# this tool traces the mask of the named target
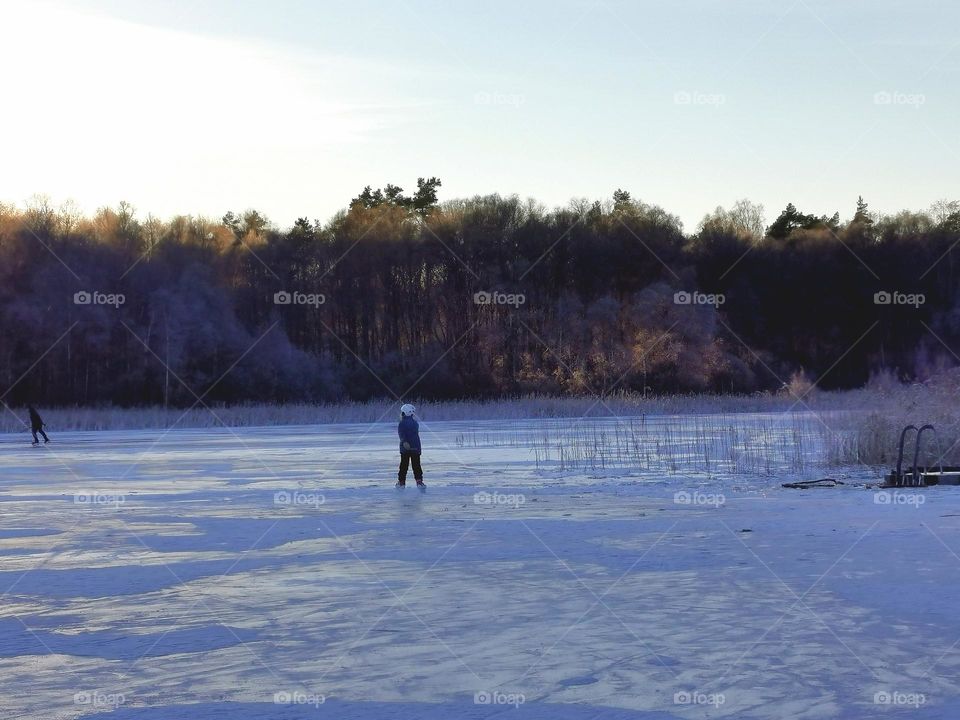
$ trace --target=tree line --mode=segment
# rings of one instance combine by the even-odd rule
[[[608,201],[578,201],[550,210],[532,200],[494,195],[439,202],[440,179],[421,179],[410,196],[397,186],[365,190],[327,223],[300,218],[288,229],[277,228],[257,211],[229,212],[222,219],[140,217],[129,204],[99,210],[92,218],[36,197],[23,208],[0,204],[0,395],[5,403],[191,406],[200,403],[324,401],[378,397],[493,397],[534,392],[558,395],[766,391],[803,378],[825,389],[860,386],[878,372],[919,379],[958,361],[960,203],[941,201],[926,211],[878,215],[859,198],[849,219],[804,213],[790,204],[768,225],[762,207],[746,201],[711,212],[689,233],[673,214],[618,189]]]

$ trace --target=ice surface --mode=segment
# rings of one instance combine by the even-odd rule
[[[960,488],[939,488],[884,496],[854,483],[873,480],[877,472],[818,468],[814,457],[798,471],[783,451],[769,472],[744,474],[734,465],[618,468],[566,470],[537,461],[529,438],[541,424],[440,422],[422,426],[427,494],[394,491],[397,451],[393,424],[175,431],[59,433],[48,447],[30,448],[21,435],[0,436],[0,718],[108,717],[117,720],[312,718],[803,718],[960,717]],[[820,477],[828,473],[851,484],[828,490],[783,490],[780,481]],[[671,431],[672,441],[684,443],[682,422]]]

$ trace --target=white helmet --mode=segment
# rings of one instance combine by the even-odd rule
[[[401,406],[401,414],[404,416],[412,416],[414,413],[416,408],[411,404],[408,403]]]

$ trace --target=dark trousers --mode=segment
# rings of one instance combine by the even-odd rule
[[[45,442],[49,442],[49,439],[41,426],[33,426],[32,429],[33,440],[35,444],[39,442],[37,435],[39,433],[43,437]]]
[[[405,483],[409,463],[412,464],[414,478],[418,481],[423,480],[423,473],[420,462],[420,453],[401,452],[401,456],[398,477],[399,483]]]

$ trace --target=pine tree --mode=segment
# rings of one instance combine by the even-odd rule
[[[856,223],[866,225],[870,225],[874,222],[869,215],[868,204],[863,200],[862,196],[858,196],[856,211],[852,221],[852,223]]]

